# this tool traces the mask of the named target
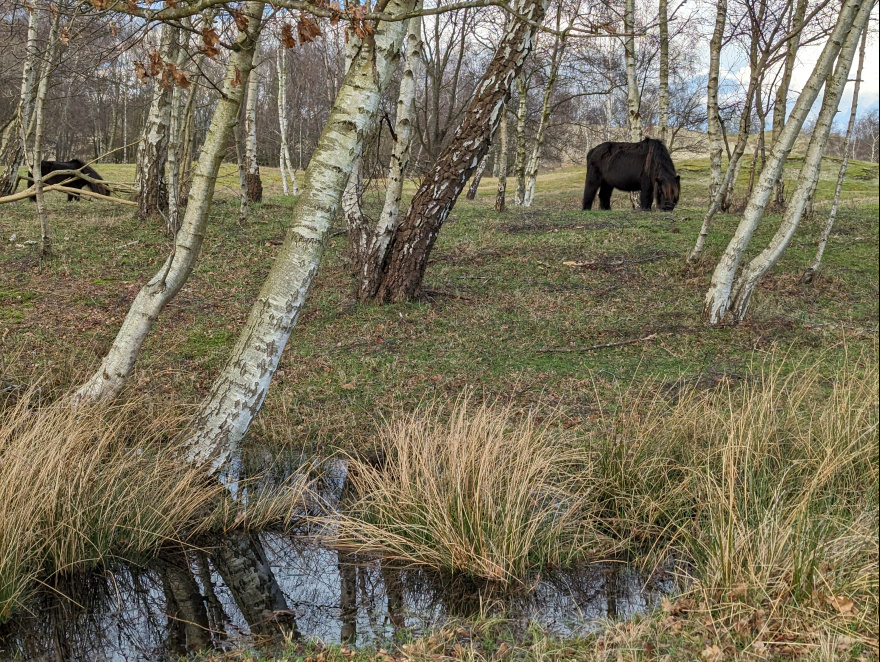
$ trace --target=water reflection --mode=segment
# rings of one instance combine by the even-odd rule
[[[425,571],[398,568],[348,552],[323,549],[279,535],[260,536],[236,536],[199,549],[166,554],[146,568],[121,567],[112,573],[59,582],[44,593],[30,613],[7,624],[0,634],[0,659],[17,656],[30,660],[79,661],[163,661],[200,649],[271,645],[285,637],[307,636],[333,642],[389,644],[404,629],[416,633],[441,623],[450,615],[466,617],[497,608],[523,628],[533,621],[561,636],[586,632],[602,617],[625,617],[654,607],[667,585],[644,590],[645,577],[621,564],[587,566],[575,572],[557,572],[536,578],[531,586],[511,593],[460,579],[452,581]]]

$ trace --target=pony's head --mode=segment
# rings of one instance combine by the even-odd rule
[[[680,175],[676,174],[657,177],[655,182],[656,200],[658,208],[662,211],[672,211],[678,203],[680,195]]]

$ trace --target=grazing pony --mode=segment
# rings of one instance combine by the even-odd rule
[[[650,212],[654,198],[660,211],[672,211],[680,198],[680,177],[664,144],[657,139],[645,138],[639,143],[605,142],[590,150],[587,159],[587,172],[582,205],[582,210],[590,210],[597,192],[599,196],[599,210],[609,210],[613,189],[631,192],[640,191],[640,208]]]
[[[100,183],[90,182],[74,174],[58,174],[46,176],[53,172],[70,170],[79,171],[94,180],[102,180],[101,176],[95,170],[79,159],[72,159],[68,161],[59,161],[45,160],[41,161],[41,169],[43,185],[46,186],[62,184],[66,187],[82,190],[86,185],[92,192],[102,195],[109,196],[111,193],[109,189]],[[81,196],[75,192],[67,191],[67,201],[80,200]],[[33,175],[29,170],[28,175],[29,179],[33,180]],[[35,201],[37,195],[31,195],[30,200]]]

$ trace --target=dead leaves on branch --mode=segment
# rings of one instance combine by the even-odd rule
[[[184,89],[188,88],[191,83],[187,75],[172,62],[164,62],[158,50],[154,50],[149,53],[147,65],[140,61],[135,61],[133,66],[136,75],[142,84],[146,85],[150,78],[158,78],[160,84],[167,89],[171,89],[175,84]]]
[[[208,58],[215,59],[220,53],[218,46],[220,43],[220,36],[214,29],[212,26],[207,26],[201,30],[202,40],[202,44],[200,47],[200,51],[204,53]]]

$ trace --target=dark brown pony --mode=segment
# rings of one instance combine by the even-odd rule
[[[646,138],[637,143],[605,142],[591,149],[587,158],[587,172],[582,204],[582,210],[590,210],[598,191],[600,210],[609,210],[613,189],[631,192],[640,191],[640,208],[645,211],[651,211],[653,199],[656,199],[658,210],[672,211],[680,198],[680,179],[667,149],[660,140]]]
[[[109,196],[111,193],[109,189],[100,183],[90,182],[73,174],[61,174],[49,175],[53,172],[70,170],[78,171],[95,180],[102,180],[101,176],[91,167],[79,159],[72,159],[68,161],[59,161],[45,160],[41,161],[41,170],[44,186],[57,185],[62,184],[66,187],[81,190],[87,186],[92,192],[102,195]],[[79,201],[82,197],[76,193],[67,191],[67,201]],[[29,170],[28,175],[29,179],[33,180],[33,175]],[[30,200],[35,201],[37,195],[31,195]]]

